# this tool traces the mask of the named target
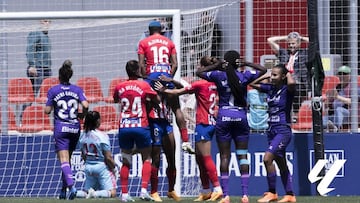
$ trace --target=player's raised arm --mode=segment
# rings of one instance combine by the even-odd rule
[[[170,58],[171,70],[171,75],[172,75],[174,76],[177,70],[178,64],[177,60],[177,56],[176,54],[172,54]]]

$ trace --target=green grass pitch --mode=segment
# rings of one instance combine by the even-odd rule
[[[25,203],[29,202],[30,203],[58,203],[62,202],[83,203],[111,203],[120,202],[119,198],[107,199],[76,199],[71,201],[67,200],[60,200],[53,198],[30,198],[22,197],[24,198],[14,197],[8,197],[4,198],[0,198],[0,203]],[[337,197],[333,196],[329,197],[313,196],[297,196],[297,202],[300,203],[360,203],[360,196],[339,196]],[[230,201],[236,203],[240,203],[240,197],[231,196]],[[193,203],[193,198],[183,198],[181,203]],[[169,203],[171,202],[173,203],[176,202],[165,197],[163,199],[163,203]],[[256,203],[259,197],[250,197],[250,203]],[[144,203],[146,202],[137,199],[136,202]]]

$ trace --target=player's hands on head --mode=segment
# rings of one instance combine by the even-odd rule
[[[246,62],[245,58],[241,56],[240,58],[236,60],[238,66],[240,67],[245,66],[247,62]]]
[[[226,60],[219,59],[217,63],[216,63],[218,70],[225,71],[227,68],[229,64]]]
[[[164,87],[160,81],[156,81],[154,84],[154,89],[157,91],[162,92],[166,89],[165,85]]]
[[[168,82],[172,82],[173,79],[162,74],[162,75],[159,76],[159,79],[162,81]]]
[[[36,77],[38,74],[37,75],[37,71],[36,67],[29,67],[28,70],[29,77],[30,76]]]

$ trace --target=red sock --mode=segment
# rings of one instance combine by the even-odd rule
[[[167,168],[166,171],[166,172],[168,179],[169,184],[168,189],[169,192],[174,191],[174,187],[176,179],[176,169],[171,169]]]
[[[184,129],[180,129],[181,138],[183,142],[188,142],[189,140],[187,128],[182,128]]]
[[[210,155],[206,156],[203,156],[204,163],[207,163],[205,164],[204,164],[206,168],[207,172],[208,175],[210,180],[215,187],[220,185],[218,178],[218,177],[215,164]]]
[[[157,192],[158,186],[158,168],[157,168],[154,166],[152,166],[151,171],[151,180],[150,178],[151,185],[151,194],[152,194],[156,192]]]
[[[148,187],[148,183],[150,179],[151,173],[151,161],[147,160],[143,163],[142,174],[142,179],[141,188],[146,188]]]
[[[123,164],[120,171],[120,176],[121,190],[123,194],[126,193],[128,193],[128,186],[129,170],[129,166]]]
[[[203,157],[200,155],[196,155],[196,160],[199,168],[200,174],[201,183],[203,188],[204,189],[208,189],[210,188],[209,177],[206,170]]]

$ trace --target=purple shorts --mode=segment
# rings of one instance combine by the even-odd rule
[[[280,157],[284,157],[285,156],[286,148],[289,144],[291,140],[292,136],[292,132],[290,126],[286,125],[278,125],[274,126],[270,126],[270,127],[267,132],[267,135],[269,147],[268,146],[267,152],[269,152],[275,155]]]
[[[68,124],[56,123],[54,129],[55,149],[56,153],[57,152],[61,150],[65,150],[74,151],[76,148],[80,135],[80,123],[74,124]]]
[[[236,109],[238,108],[230,109],[224,109],[220,108],[216,122],[215,130],[216,138],[218,142],[227,142],[232,140],[237,141],[243,142],[247,142],[249,138],[250,129],[248,124],[247,117],[247,113],[246,109]]]

